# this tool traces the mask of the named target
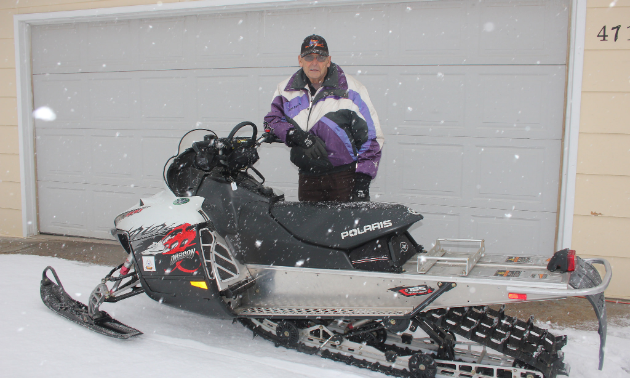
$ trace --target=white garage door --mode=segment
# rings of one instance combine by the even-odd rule
[[[54,121],[36,121],[39,222],[41,232],[108,238],[116,214],[131,206],[141,196],[150,196],[162,188],[162,170],[165,160],[175,152],[179,137],[192,127],[210,128],[224,135],[239,121],[250,120],[260,124],[267,111],[276,84],[296,70],[298,50],[303,37],[314,32],[327,38],[334,61],[366,85],[380,117],[386,140],[379,174],[372,187],[373,200],[403,203],[426,215],[422,224],[411,233],[426,246],[438,237],[485,238],[490,253],[528,254],[553,252],[555,234],[563,121],[569,0],[529,1],[459,1],[415,2],[265,11],[244,11],[159,18],[37,26],[32,29],[34,107],[49,106],[58,115]],[[258,166],[271,184],[285,191],[289,199],[296,199],[297,170],[288,162],[288,149],[282,145],[264,146]]]

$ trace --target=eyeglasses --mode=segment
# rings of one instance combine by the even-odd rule
[[[322,63],[326,61],[328,57],[323,56],[318,54],[311,54],[303,57],[304,60],[308,62],[312,62],[316,57],[318,62]]]

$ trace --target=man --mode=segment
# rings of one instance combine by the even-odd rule
[[[290,159],[299,169],[298,197],[300,201],[370,201],[369,188],[371,180],[376,176],[381,156],[381,151],[384,139],[376,112],[371,102],[366,88],[354,78],[345,74],[341,68],[332,62],[326,41],[321,36],[313,35],[305,37],[298,60],[301,69],[277,86],[270,110],[264,120],[275,135],[291,148]]]

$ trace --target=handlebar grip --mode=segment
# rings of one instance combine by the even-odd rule
[[[281,139],[271,131],[266,131],[263,135],[264,139],[262,140],[267,143],[283,143]]]

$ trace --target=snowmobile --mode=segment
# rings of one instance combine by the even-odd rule
[[[263,143],[279,142],[267,125],[259,138],[255,123],[241,122],[223,139],[210,130],[190,147],[172,156],[164,166],[164,180],[169,189],[146,199],[116,217],[112,233],[127,254],[126,260],[104,277],[91,294],[87,306],[68,296],[52,266],[44,270],[41,283],[41,299],[52,311],[103,335],[124,339],[140,335],[140,331],[117,321],[99,307],[105,302],[117,302],[142,293],[162,303],[215,318],[234,319],[275,344],[394,376],[428,378],[439,376],[468,377],[552,378],[569,374],[569,367],[563,360],[562,348],[567,342],[566,336],[555,335],[537,326],[533,318],[521,320],[505,314],[505,304],[583,296],[591,302],[599,322],[601,370],[606,333],[605,291],[612,277],[611,265],[604,259],[583,259],[567,248],[551,256],[513,256],[486,254],[484,240],[438,239],[428,252],[411,237],[409,228],[424,217],[401,204],[369,202],[289,202],[280,191],[264,185],[264,176],[252,166],[259,159],[257,148]],[[593,264],[603,265],[606,273],[602,279]]]

